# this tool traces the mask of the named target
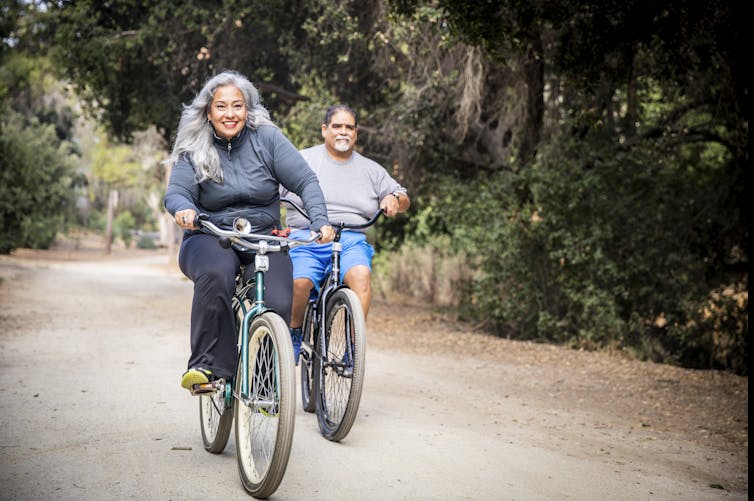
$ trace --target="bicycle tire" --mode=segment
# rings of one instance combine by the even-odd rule
[[[226,396],[225,386],[223,390],[199,396],[199,406],[200,424],[204,449],[211,453],[219,454],[225,449],[232,429],[233,415],[232,405],[229,404]]]
[[[210,453],[218,454],[224,451],[231,432],[234,412],[231,400],[225,392],[231,390],[227,385],[232,383],[226,382],[226,386],[220,391],[199,396],[199,410],[200,426],[204,448]],[[243,318],[240,308],[240,303],[234,298],[233,307],[235,318],[236,332],[239,332],[240,323]]]
[[[340,288],[327,300],[325,334],[320,336],[318,346],[323,356],[317,375],[318,398],[316,411],[321,434],[328,440],[337,442],[343,439],[350,431],[357,415],[362,391],[365,369],[365,357],[366,333],[364,316],[359,299],[353,291],[347,288]],[[345,370],[349,364],[343,364],[347,340],[350,345],[348,353],[353,357],[350,375]]]
[[[314,303],[309,302],[306,309],[302,329],[303,339],[301,351],[300,365],[301,371],[301,387],[302,407],[305,412],[314,412],[316,408],[316,399],[312,396],[317,394],[314,375],[319,366],[319,361],[316,355],[315,334],[316,321],[314,307]]]
[[[234,403],[236,450],[239,473],[244,487],[255,498],[267,498],[277,489],[286,471],[293,438],[295,414],[295,370],[292,347],[288,327],[280,316],[272,312],[266,312],[252,319],[249,331],[249,354],[248,358],[249,382],[249,399],[248,404],[239,398],[241,390],[241,363],[236,378],[236,396]]]

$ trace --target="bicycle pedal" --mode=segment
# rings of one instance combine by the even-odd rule
[[[211,393],[218,391],[222,388],[224,384],[224,380],[218,380],[206,383],[194,384],[190,391],[193,396]]]

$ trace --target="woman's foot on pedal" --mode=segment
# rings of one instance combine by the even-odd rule
[[[212,377],[212,371],[199,367],[191,368],[184,373],[182,377],[181,384],[182,387],[190,391],[193,389],[194,385],[209,383]]]

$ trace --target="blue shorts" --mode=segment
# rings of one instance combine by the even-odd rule
[[[301,246],[290,249],[290,255],[293,266],[293,278],[308,278],[314,285],[315,289],[319,289],[322,279],[331,270],[332,244],[313,244]],[[343,230],[340,241],[342,245],[340,279],[342,280],[348,270],[357,265],[365,265],[371,272],[371,263],[374,252],[374,248],[368,242],[364,233]],[[298,230],[291,233],[290,237],[296,239],[308,239],[312,232],[306,230]]]

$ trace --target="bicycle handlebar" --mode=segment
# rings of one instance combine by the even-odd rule
[[[376,213],[365,223],[361,224],[351,224],[343,222],[336,223],[330,222],[331,226],[341,229],[363,229],[373,225],[379,218],[384,213],[383,209],[378,209]],[[283,198],[280,201],[290,205],[309,221],[311,220],[305,210],[292,200]]]
[[[252,250],[263,254],[269,252],[280,252],[293,247],[310,244],[322,237],[321,232],[316,232],[308,239],[301,240],[278,236],[251,233],[247,220],[240,218],[234,221],[234,228],[229,230],[220,228],[210,221],[208,215],[201,213],[195,217],[194,226],[220,237],[220,245],[227,248],[234,244],[244,251]]]

